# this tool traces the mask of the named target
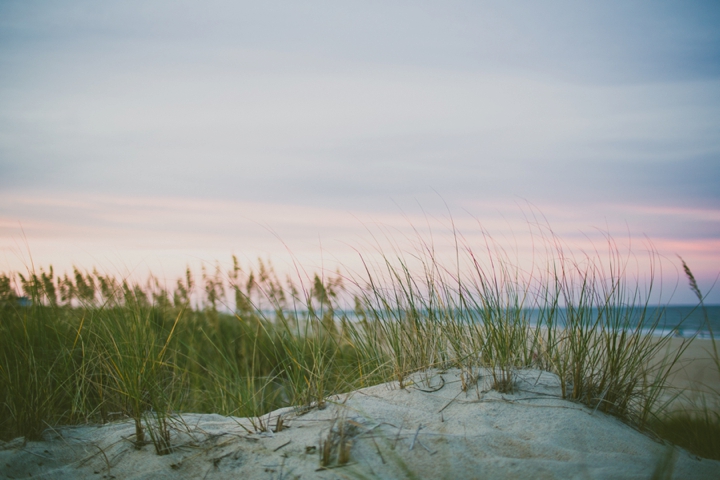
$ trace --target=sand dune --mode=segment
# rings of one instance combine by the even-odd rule
[[[21,439],[3,445],[0,451],[0,476],[7,478],[87,479],[236,478],[548,478],[650,478],[660,465],[678,479],[720,478],[720,462],[699,458],[660,443],[609,416],[559,398],[558,378],[549,373],[535,370],[518,371],[514,394],[502,394],[490,389],[489,371],[479,370],[478,383],[463,391],[459,370],[433,371],[417,374],[403,390],[395,381],[331,398],[324,410],[315,408],[303,413],[291,408],[276,410],[259,421],[215,415],[185,414],[174,419],[172,433],[174,452],[158,457],[151,444],[136,450],[133,444],[134,426],[127,421],[100,426],[65,427],[46,433],[46,441],[22,443]],[[266,432],[255,432],[260,424],[272,427]],[[276,429],[280,417],[282,428]]]

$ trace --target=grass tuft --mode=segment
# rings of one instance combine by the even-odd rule
[[[152,276],[145,285],[75,268],[72,275],[56,276],[51,266],[48,271],[0,274],[0,439],[22,436],[37,440],[47,426],[130,419],[135,423],[135,442],[139,449],[150,441],[159,455],[173,451],[173,416],[180,412],[215,413],[253,418],[256,431],[271,428],[262,415],[278,407],[324,408],[328,396],[395,379],[403,389],[412,373],[431,368],[458,367],[464,391],[477,386],[479,367],[490,369],[493,388],[506,394],[513,391],[517,369],[537,368],[558,374],[563,397],[616,416],[640,428],[649,427],[680,445],[688,436],[717,450],[718,417],[709,407],[692,416],[661,411],[669,375],[690,339],[673,351],[668,348],[671,334],[657,335],[663,311],[649,305],[654,280],[643,286],[629,281],[631,252],[623,253],[609,237],[603,253],[571,255],[551,232],[541,232],[546,256],[525,270],[486,234],[480,249],[475,249],[453,230],[454,261],[443,263],[431,243],[418,238],[414,250],[360,254],[365,271],[348,275],[319,273],[281,282],[270,263],[259,261],[257,267],[243,269],[234,257],[232,270],[204,269],[198,285],[189,269],[170,292]],[[340,421],[321,447],[324,466],[349,460],[348,432]],[[682,265],[702,305],[702,296],[688,266]],[[659,256],[651,251],[648,258],[654,268]]]

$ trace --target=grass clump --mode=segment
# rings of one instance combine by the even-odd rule
[[[175,412],[209,412],[256,418],[273,409],[289,405],[321,405],[329,394],[359,386],[367,377],[357,374],[368,370],[344,333],[334,327],[335,311],[331,304],[336,293],[338,278],[315,282],[305,305],[313,306],[295,313],[271,267],[261,264],[257,275],[252,271],[243,276],[237,263],[226,277],[204,273],[201,288],[196,288],[191,272],[178,282],[174,292],[166,292],[153,277],[146,285],[135,285],[119,279],[75,269],[75,276],[44,281],[41,276],[2,275],[0,309],[0,438],[8,439],[19,436],[38,440],[47,426],[93,422],[105,422],[124,417],[135,422],[134,444],[139,448],[151,442],[159,454],[171,452],[170,432]],[[236,297],[235,313],[220,310],[229,295]]]
[[[491,371],[493,388],[504,393],[513,392],[517,369],[537,368],[558,374],[563,397],[618,417],[643,429],[660,417],[667,378],[687,343],[672,351],[667,348],[671,334],[656,336],[664,311],[649,304],[654,282],[642,286],[627,280],[631,254],[624,255],[609,237],[604,248],[607,253],[573,257],[550,231],[539,232],[544,239],[545,257],[525,270],[486,234],[479,253],[455,231],[450,232],[456,246],[451,262],[440,261],[431,242],[417,241],[415,249],[361,253],[364,272],[346,276],[318,274],[281,282],[268,261],[244,271],[234,257],[231,270],[203,269],[200,286],[190,271],[169,291],[152,277],[143,286],[105,275],[74,269],[72,276],[55,277],[53,272],[0,275],[0,438],[39,438],[46,426],[130,418],[135,424],[135,444],[140,448],[150,441],[159,455],[172,451],[171,426],[176,412],[216,413],[255,418],[257,430],[268,428],[260,419],[265,412],[287,405],[324,408],[327,396],[394,379],[404,388],[409,374],[432,367],[461,368],[464,390],[476,383],[481,366]],[[328,462],[344,462],[348,453],[332,434],[327,438]],[[708,423],[717,425],[717,417],[707,416]],[[658,255],[649,253],[653,266]]]
[[[717,410],[709,408],[702,408],[698,410],[675,410],[650,421],[648,427],[660,437],[701,457],[720,460],[720,414]]]

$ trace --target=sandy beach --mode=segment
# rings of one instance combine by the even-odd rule
[[[687,402],[701,401],[703,397],[708,401],[708,405],[720,408],[717,404],[720,397],[720,373],[713,359],[713,347],[710,339],[695,339],[688,346],[675,366],[669,380],[670,386],[677,390],[673,393],[681,392],[682,401]],[[681,346],[682,338],[672,338],[669,347],[673,351]]]

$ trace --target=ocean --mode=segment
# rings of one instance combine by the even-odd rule
[[[657,319],[657,327],[651,332],[655,335],[662,336],[670,334],[680,337],[688,338],[695,335],[699,338],[710,338],[710,330],[715,336],[720,338],[720,305],[712,305],[702,308],[697,306],[675,305],[676,306],[648,307],[645,311],[642,328],[646,333],[650,333],[652,325]],[[523,309],[524,314],[532,326],[537,324],[540,313],[539,309]],[[629,326],[634,329],[641,320],[642,308],[635,308],[630,314]],[[556,312],[556,320],[559,326],[564,325],[567,317],[567,308],[558,308]],[[351,321],[357,321],[358,319],[354,311],[344,310],[336,312],[344,316]],[[473,317],[477,315],[478,321],[480,317],[476,312]]]
[[[663,336],[670,334],[686,338],[695,335],[699,338],[710,338],[710,329],[716,337],[720,334],[720,305],[713,305],[703,308],[696,306],[678,305],[680,306],[648,307],[645,313],[642,328],[649,333],[651,325],[657,320],[657,328],[653,331],[654,335]],[[631,315],[629,323],[631,327],[636,327],[641,319],[641,309],[636,309]],[[530,319],[531,324],[536,324],[539,316],[539,309],[529,309],[525,311]],[[557,314],[558,321],[561,326],[567,317],[567,309],[559,308]]]

